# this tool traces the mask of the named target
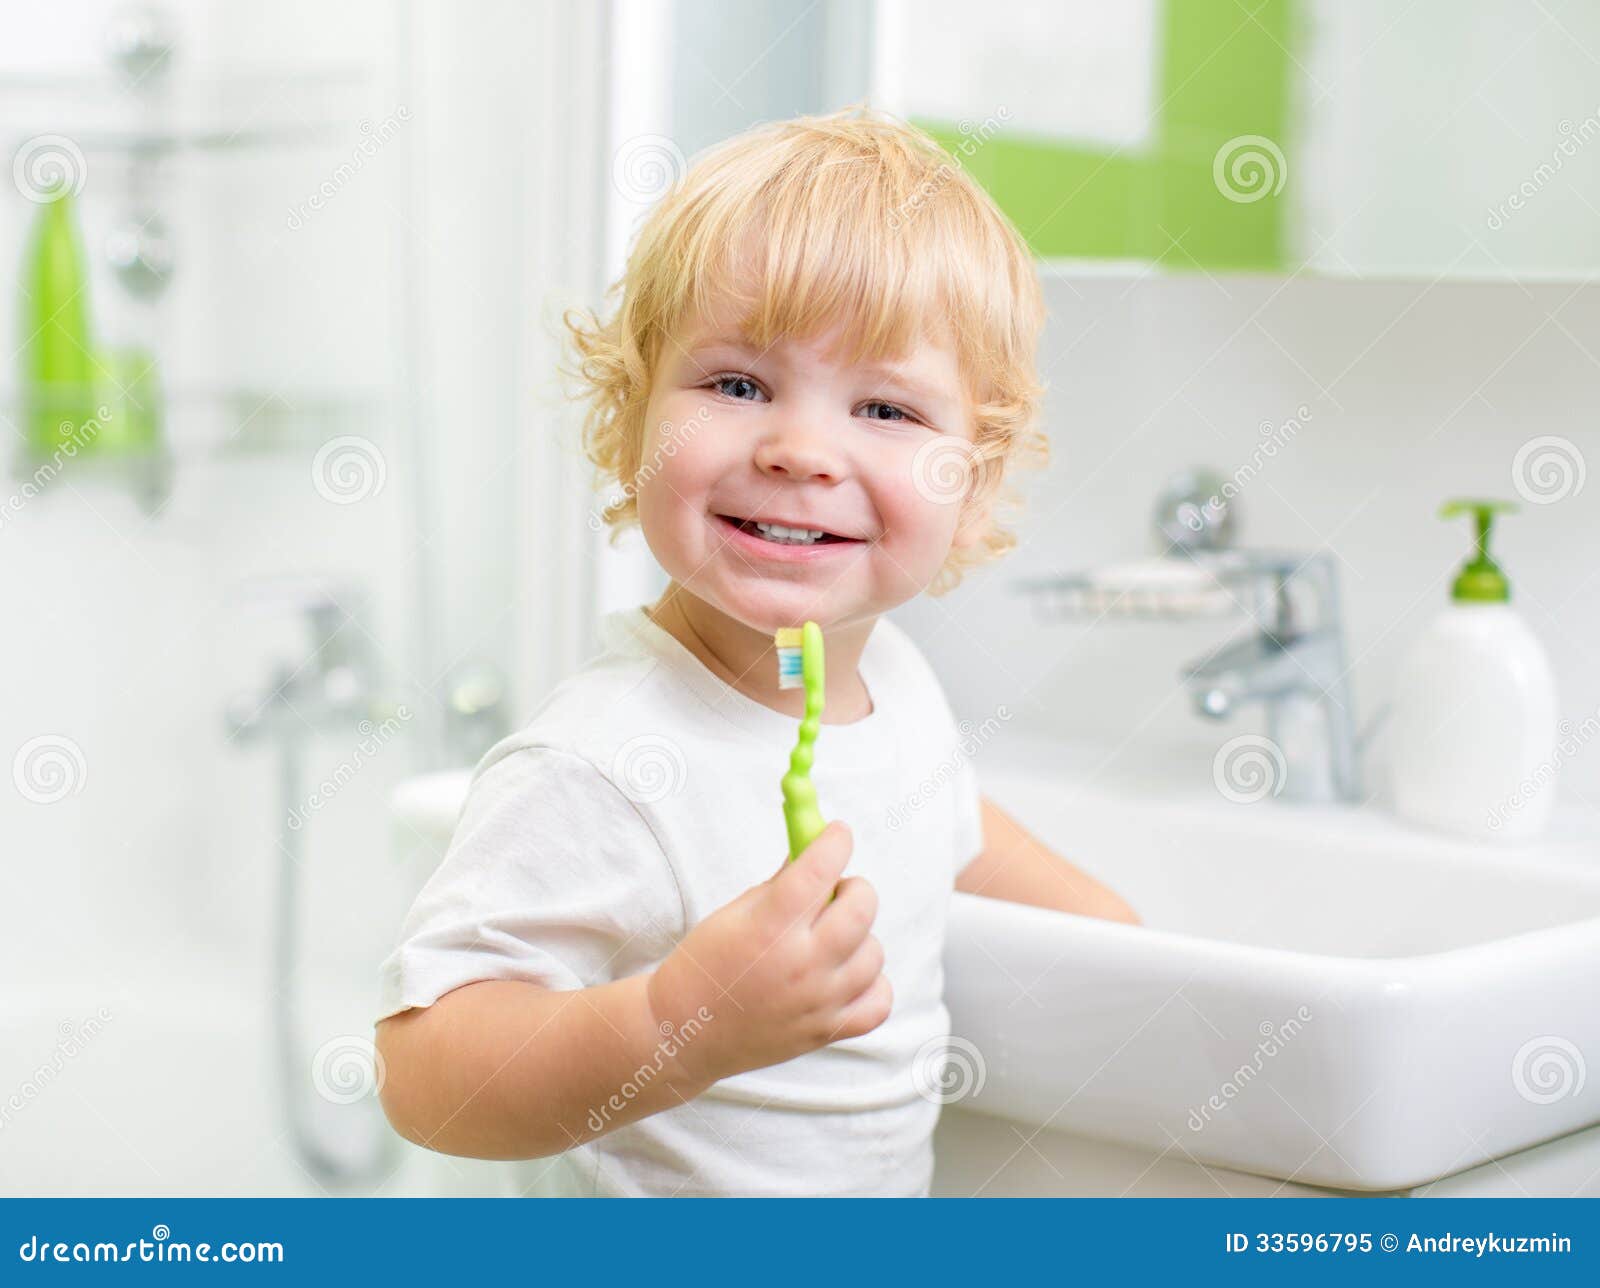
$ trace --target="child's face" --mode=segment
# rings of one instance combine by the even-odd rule
[[[807,344],[783,339],[763,354],[741,341],[724,319],[698,320],[664,344],[648,403],[642,469],[635,488],[642,530],[653,554],[672,578],[710,606],[764,633],[812,619],[829,627],[869,619],[914,596],[934,578],[954,544],[972,541],[972,519],[961,525],[974,426],[956,355],[942,340],[928,339],[898,362],[879,367],[843,365],[831,351],[838,329]],[[831,537],[812,545],[779,544],[738,521],[761,520],[826,531]]]

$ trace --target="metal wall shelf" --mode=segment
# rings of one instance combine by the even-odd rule
[[[239,388],[221,389],[188,388],[165,397],[161,405],[162,439],[146,448],[96,448],[91,438],[82,449],[41,452],[25,444],[21,401],[15,390],[0,394],[0,425],[20,444],[10,464],[13,477],[44,489],[60,478],[97,481],[127,487],[147,509],[156,509],[169,493],[179,465],[305,455],[307,459],[331,439],[347,434],[380,440],[391,418],[386,399],[372,395]]]

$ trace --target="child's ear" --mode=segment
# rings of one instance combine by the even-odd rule
[[[979,500],[969,497],[963,504],[961,517],[952,540],[952,547],[964,549],[975,545],[988,526],[991,506],[987,500]]]

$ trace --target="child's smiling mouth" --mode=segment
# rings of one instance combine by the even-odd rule
[[[743,518],[724,514],[715,514],[715,521],[731,542],[741,549],[752,551],[764,557],[785,559],[810,558],[824,553],[865,545],[863,540],[805,524]]]

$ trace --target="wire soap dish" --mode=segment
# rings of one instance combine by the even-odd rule
[[[1171,555],[1131,561],[1067,575],[1024,579],[1015,588],[1034,597],[1034,614],[1041,622],[1110,617],[1161,620],[1221,618],[1247,612],[1251,582],[1259,570],[1243,552],[1227,551],[1192,555]]]

